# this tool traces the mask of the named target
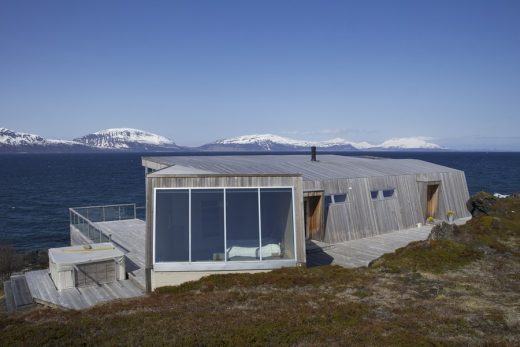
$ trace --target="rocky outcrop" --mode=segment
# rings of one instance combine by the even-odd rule
[[[491,194],[486,192],[479,192],[476,194],[467,201],[466,206],[468,210],[474,218],[486,215],[489,215],[489,211],[490,212],[498,199]]]
[[[455,233],[456,235],[457,226],[454,224],[449,224],[445,222],[440,223],[442,224],[438,224],[433,227],[428,238],[428,240],[455,240],[456,238]]]

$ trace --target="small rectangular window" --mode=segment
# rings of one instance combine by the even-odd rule
[[[377,190],[373,191],[371,191],[371,197],[373,200],[377,200],[378,199],[379,191]]]
[[[388,190],[383,190],[383,198],[389,198],[393,196],[395,191],[395,189],[386,189]]]
[[[333,196],[335,204],[336,203],[344,203],[346,200],[346,194],[338,194]]]

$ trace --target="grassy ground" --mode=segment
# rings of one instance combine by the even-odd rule
[[[143,298],[110,303],[81,312],[63,311],[41,308],[11,317],[0,315],[0,345],[12,346],[21,345],[214,345],[296,345],[303,346],[326,345],[414,345],[520,345],[520,199],[500,199],[490,215],[475,219],[456,229],[453,239],[417,242],[379,259],[368,268],[344,269],[336,266],[284,269],[262,274],[215,275],[177,287],[162,288],[151,295]]]

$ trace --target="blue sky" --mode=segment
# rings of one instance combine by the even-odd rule
[[[356,141],[364,140],[376,143],[393,137],[425,136],[433,138],[433,142],[454,148],[520,149],[520,1],[427,1],[70,1],[48,1],[0,0],[0,126],[53,138],[71,138],[109,127],[135,127],[164,135],[183,145],[195,145],[230,136],[267,132],[295,138],[314,140],[341,137]]]

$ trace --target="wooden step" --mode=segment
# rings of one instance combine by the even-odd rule
[[[13,313],[16,311],[16,307],[13,294],[12,292],[11,281],[9,280],[10,281],[5,281],[3,284],[4,288],[5,302],[7,313]]]
[[[25,275],[18,275],[14,276],[11,276],[11,287],[16,307],[17,310],[25,308],[26,306],[30,306],[34,304],[33,298],[28,287]]]

